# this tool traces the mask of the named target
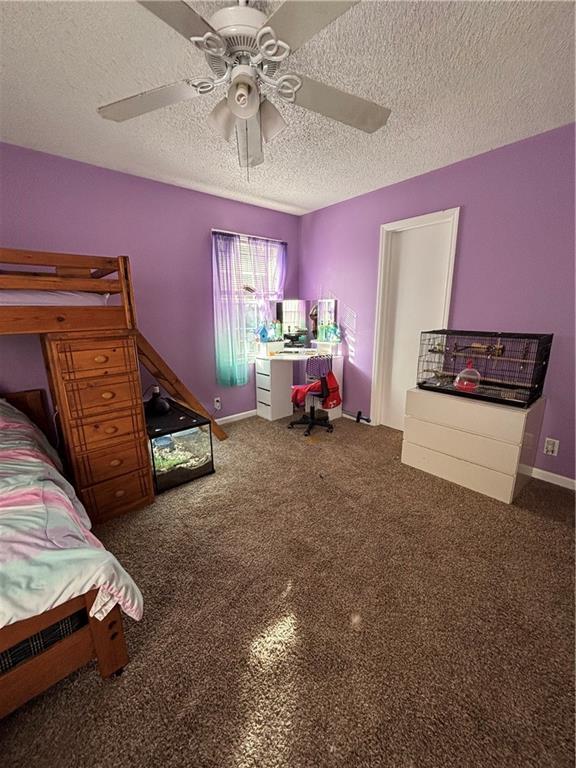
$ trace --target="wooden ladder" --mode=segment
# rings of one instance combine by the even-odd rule
[[[137,330],[136,337],[140,361],[167,393],[176,400],[180,401],[196,412],[211,420],[213,432],[219,440],[227,439],[227,434],[212,416],[196,398],[141,333]]]

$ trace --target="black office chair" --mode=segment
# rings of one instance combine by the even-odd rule
[[[317,426],[326,429],[329,433],[335,429],[329,419],[327,414],[317,415],[315,406],[312,402],[309,412],[302,415],[301,418],[290,422],[287,428],[292,429],[297,426],[305,426],[306,428],[304,435],[309,436],[313,428]],[[322,402],[329,394],[329,389],[326,376],[320,376],[321,388],[319,392],[309,392],[307,396],[320,399]],[[310,359],[307,363],[307,373],[309,373],[309,369],[312,365]]]

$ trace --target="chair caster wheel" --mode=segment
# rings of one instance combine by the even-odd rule
[[[331,433],[332,432],[334,431],[334,427],[333,426],[329,426],[327,429],[327,431]]]
[[[308,430],[304,432],[304,436],[310,436],[311,432],[310,434],[310,430],[309,432]]]
[[[294,429],[294,425],[293,424],[289,424],[288,427],[288,429]]]

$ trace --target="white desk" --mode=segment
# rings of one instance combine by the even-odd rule
[[[293,405],[291,401],[291,395],[293,380],[293,362],[303,361],[314,355],[301,350],[297,352],[280,352],[271,356],[259,355],[256,359],[255,373],[256,387],[257,415],[269,420],[276,420],[293,415]],[[342,390],[343,370],[343,356],[339,355],[332,358],[332,370],[339,384],[341,397],[343,396]],[[333,420],[342,416],[342,406],[327,410],[329,419]],[[308,397],[306,404],[307,410],[312,399]]]

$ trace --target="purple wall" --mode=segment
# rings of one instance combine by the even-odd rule
[[[222,388],[215,379],[210,228],[219,228],[286,240],[288,245],[287,297],[297,297],[299,217],[184,189],[5,144],[0,144],[0,243],[5,247],[104,255],[130,255],[139,328],[210,411],[215,394],[222,396],[222,416],[255,408],[254,384],[239,388]],[[0,391],[47,386],[38,337],[0,337]]]
[[[304,216],[296,217],[0,143],[0,242],[5,246],[99,254],[128,254],[131,258],[140,328],[208,408],[215,394],[222,395],[224,415],[254,408],[253,384],[237,389],[220,388],[215,381],[211,282],[210,229],[214,227],[285,239],[290,247],[286,295],[311,299],[332,294],[339,299],[340,315],[353,328],[356,356],[345,365],[345,407],[369,412],[379,233],[380,224],[459,205],[461,210],[450,323],[461,328],[555,333],[555,338],[545,393],[549,401],[542,435],[561,439],[560,454],[556,459],[539,454],[538,467],[574,478],[574,126],[570,125]],[[46,386],[38,340],[34,337],[0,337],[0,390]]]
[[[557,437],[561,443],[558,458],[545,457],[539,448],[538,467],[573,479],[574,475],[574,125],[569,125],[306,215],[302,220],[300,251],[300,292],[303,299],[333,294],[355,322],[356,359],[347,363],[345,373],[345,408],[369,412],[380,224],[461,205],[450,322],[456,328],[529,332],[551,332],[555,335],[545,391],[548,401],[542,436]]]

